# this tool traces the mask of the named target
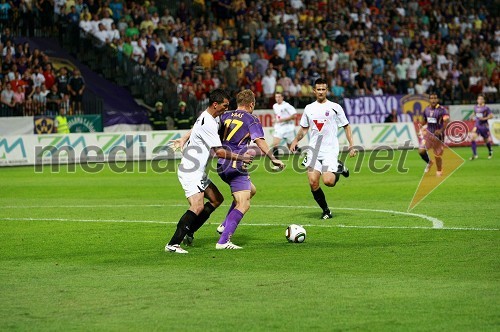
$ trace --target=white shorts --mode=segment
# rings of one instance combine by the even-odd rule
[[[284,139],[285,140],[287,144],[291,144],[295,137],[295,131],[292,127],[291,129],[287,128],[275,128],[273,135],[273,136],[282,140]]]
[[[186,199],[200,192],[204,192],[211,182],[208,176],[205,172],[183,172],[178,169],[178,178],[181,185],[185,192]]]
[[[313,154],[312,151],[308,151],[302,163],[303,166],[319,171],[322,174],[326,172],[330,172],[334,173],[338,171],[338,159],[339,151],[333,151],[329,154],[324,156],[318,156],[317,154]]]

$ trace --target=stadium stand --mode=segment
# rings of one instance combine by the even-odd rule
[[[13,60],[22,61],[16,49],[24,49],[17,38],[57,36],[61,46],[99,75],[127,89],[152,109],[157,101],[163,102],[165,113],[172,116],[177,110],[180,101],[186,102],[188,111],[196,115],[207,105],[207,91],[218,86],[232,90],[249,87],[257,94],[259,107],[266,108],[270,106],[272,90],[281,91],[293,106],[301,107],[311,101],[310,85],[318,76],[328,79],[332,87],[331,98],[341,103],[343,98],[375,94],[409,94],[439,91],[445,104],[474,103],[478,93],[485,93],[490,102],[499,102],[500,20],[495,1],[396,0],[336,1],[278,0],[244,1],[217,0],[153,1],[136,2],[116,0],[54,1],[55,7],[40,0],[29,9],[35,15],[27,15],[28,10],[16,1],[10,9],[0,9],[2,56],[2,88],[12,74]],[[6,102],[2,99],[2,114],[26,114]],[[43,61],[43,57],[37,62],[29,61],[30,70]],[[25,104],[34,102],[27,93]],[[46,15],[47,11],[53,11],[54,15]]]

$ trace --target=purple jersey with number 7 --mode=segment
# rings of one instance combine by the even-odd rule
[[[264,138],[264,132],[261,123],[257,117],[245,111],[237,110],[224,113],[220,116],[221,124],[221,128],[219,132],[221,138],[222,146],[237,154],[242,154],[247,151],[249,143],[259,138]],[[217,164],[224,166],[224,169],[231,168],[241,169],[242,163],[224,159],[219,159]]]

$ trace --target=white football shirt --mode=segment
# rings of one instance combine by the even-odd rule
[[[337,135],[338,131],[338,127],[342,127],[349,124],[343,109],[339,104],[326,100],[323,104],[316,101],[306,106],[300,121],[300,126],[305,128],[309,127],[310,137],[309,142],[309,146],[315,150],[317,149],[318,142],[320,142],[318,156],[320,159],[335,150],[338,151],[339,145]]]
[[[210,155],[210,150],[214,147],[220,147],[222,144],[218,133],[220,117],[215,118],[205,110],[198,118],[193,127],[189,140],[186,144],[183,151],[183,156],[178,169],[183,172],[204,172]]]
[[[285,101],[281,101],[283,102],[281,104],[275,103],[273,106],[273,110],[277,119],[290,117],[292,115],[297,113],[295,108],[292,105]],[[275,130],[288,130],[293,131],[295,127],[295,120],[290,120],[288,121],[279,123],[275,122],[274,127]]]

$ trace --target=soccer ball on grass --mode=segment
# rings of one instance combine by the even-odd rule
[[[292,225],[288,226],[285,232],[286,239],[290,242],[295,243],[301,243],[305,241],[306,235],[306,231],[302,226],[295,224],[290,224]]]

